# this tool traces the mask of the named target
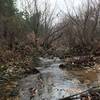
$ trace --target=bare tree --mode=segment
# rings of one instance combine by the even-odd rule
[[[54,6],[52,9],[50,3],[49,4],[49,0],[44,0],[43,6],[41,8],[39,5],[39,0],[24,0],[26,1],[22,4],[24,5],[23,12],[24,10],[27,16],[28,13],[28,16],[32,16],[32,14],[36,13],[34,14],[38,14],[36,15],[35,24],[36,22],[34,31],[35,35],[35,45],[37,45],[37,38],[39,37],[38,35],[40,26],[42,25],[43,26],[42,33],[43,31],[42,38],[43,40],[41,44],[44,48],[46,48],[48,44],[50,46],[52,43],[54,41],[60,37],[61,36],[60,32],[58,35],[57,32],[58,31],[59,31],[56,27],[57,24],[55,22],[55,18],[57,18],[57,13],[59,12],[56,12],[56,1]],[[40,14],[40,16],[37,15]]]
[[[66,42],[69,42],[69,46],[70,44],[72,48],[73,47],[76,45],[79,45],[82,49],[86,48],[90,49],[93,48],[95,40],[96,40],[96,37],[97,27],[99,23],[100,9],[100,2],[98,1],[94,2],[93,0],[87,0],[87,2],[85,2],[85,6],[83,6],[76,11],[74,7],[72,7],[73,9],[71,13],[67,7],[67,13],[65,14],[64,21],[69,24],[67,26],[64,30],[64,33],[66,33],[66,40],[69,40]]]

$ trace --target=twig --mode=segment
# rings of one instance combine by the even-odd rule
[[[95,86],[97,87],[93,87],[86,90],[80,93],[69,96],[65,98],[59,99],[60,100],[70,100],[75,99],[72,97],[80,95],[87,92],[92,90],[95,89],[100,88],[100,86]]]

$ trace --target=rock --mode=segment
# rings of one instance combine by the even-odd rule
[[[60,63],[59,68],[63,69],[67,67],[63,64],[61,64]]]
[[[35,68],[29,68],[23,73],[26,74],[36,74],[41,72]]]
[[[60,63],[59,68],[63,69],[72,70],[73,67],[74,69],[76,65],[74,64],[61,64]]]
[[[17,89],[15,89],[12,91],[11,92],[9,96],[13,97],[14,96],[18,96],[19,94]]]
[[[32,70],[33,74],[36,74],[41,72],[35,68],[33,69]]]

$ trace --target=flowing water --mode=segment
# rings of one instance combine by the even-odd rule
[[[80,83],[78,79],[73,76],[68,74],[66,71],[66,74],[63,70],[59,69],[59,64],[63,63],[58,58],[50,59],[44,58],[40,58],[40,59],[42,63],[43,68],[41,69],[40,67],[41,74],[35,75],[31,75],[25,78],[20,81],[20,100],[60,100],[58,99],[63,98],[74,94],[79,93],[84,90],[87,89],[87,86],[83,84]],[[35,96],[30,99],[31,95],[30,90],[29,92],[29,88],[33,88],[37,90],[37,91],[35,95]]]

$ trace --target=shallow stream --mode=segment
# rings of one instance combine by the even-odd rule
[[[44,58],[40,58],[43,67],[39,69],[41,73],[42,74],[34,75],[30,75],[20,81],[20,99],[23,100],[60,100],[58,99],[62,98],[78,93],[82,92],[82,91],[87,89],[87,86],[85,84],[81,84],[79,80],[72,75],[70,73],[70,75],[66,72],[62,70],[59,68],[59,64],[64,63],[58,58],[50,59]],[[36,89],[37,91],[34,97],[30,98],[31,96],[31,94],[29,90],[31,88]]]

